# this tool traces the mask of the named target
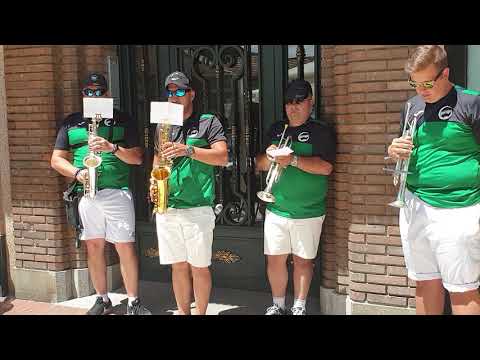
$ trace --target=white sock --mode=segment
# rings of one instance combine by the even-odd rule
[[[293,307],[298,307],[304,309],[305,309],[306,305],[306,300],[296,299],[295,299]]]
[[[128,306],[132,306],[132,302],[133,302],[139,297],[130,297],[129,295],[128,300]]]
[[[285,309],[285,297],[273,297],[273,303],[280,307],[281,309]]]
[[[108,303],[109,299],[108,297],[108,293],[106,294],[97,294],[97,296],[101,296],[103,300],[104,303]]]

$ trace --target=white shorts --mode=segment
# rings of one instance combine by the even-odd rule
[[[168,208],[166,214],[156,214],[156,223],[160,264],[167,265],[182,262],[187,262],[193,266],[201,268],[207,267],[211,265],[213,237],[213,232],[215,225],[215,216],[212,208],[207,206],[187,209],[180,209]]]
[[[467,207],[450,209],[433,207],[427,204],[411,193],[406,191],[405,199],[408,205],[400,210],[400,231],[405,260],[408,271],[408,277],[416,281],[442,279],[443,285],[449,292],[464,292],[479,288],[480,268],[480,204]]]
[[[267,209],[266,211],[264,227],[264,255],[283,255],[291,253],[304,259],[313,259],[317,256],[317,252],[320,240],[320,237],[325,216],[303,219],[291,219],[277,215]]]
[[[123,243],[135,241],[135,214],[132,194],[130,190],[112,189],[99,190],[93,200],[84,196],[80,200],[78,208],[83,226],[83,230],[80,239],[83,240],[102,238],[111,243]]]

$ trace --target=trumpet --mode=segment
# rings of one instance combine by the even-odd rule
[[[168,183],[171,171],[173,161],[168,159],[161,157],[159,163],[151,172],[151,177],[154,181],[154,187],[152,197],[152,201],[154,205],[153,215],[156,213],[161,214],[165,213],[168,207],[169,187]],[[159,143],[162,144],[169,140],[170,124],[157,124],[160,126],[158,138]]]
[[[265,202],[270,203],[275,203],[275,198],[272,192],[272,188],[275,183],[277,183],[281,176],[283,169],[278,163],[272,162],[268,171],[266,179],[266,188],[262,191],[257,192],[258,198]],[[292,140],[290,136],[284,139],[285,133],[288,127],[288,124],[286,124],[280,140],[278,146],[279,149],[291,146]]]
[[[408,174],[412,173],[408,171],[410,161],[410,157],[406,159],[401,159],[397,160],[396,166],[394,170],[389,169],[385,169],[385,170],[393,172],[393,182],[394,186],[400,185],[397,193],[397,197],[395,201],[388,204],[393,207],[402,208],[406,206],[405,199],[406,182]],[[406,137],[410,137],[413,142],[413,137],[415,132],[418,119],[424,112],[423,110],[417,112],[413,115],[412,119],[409,118],[409,114],[411,106],[411,103],[407,103],[407,108],[402,134],[402,138]]]
[[[90,150],[88,155],[83,158],[83,164],[88,170],[86,181],[84,185],[84,195],[92,199],[95,197],[97,190],[97,168],[102,164],[102,158],[98,155],[94,151]],[[99,123],[101,120],[101,114],[96,114],[92,121],[88,127],[88,133],[89,141],[92,137],[97,136],[97,130]]]

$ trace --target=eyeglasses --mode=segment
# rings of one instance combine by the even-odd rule
[[[186,93],[190,90],[188,89],[178,89],[174,91],[168,90],[167,91],[167,95],[169,98],[174,96],[178,97],[182,97],[186,95]]]
[[[444,67],[437,75],[433,80],[421,82],[412,81],[410,77],[408,81],[409,83],[409,85],[413,88],[422,87],[426,89],[431,89],[433,88],[435,83],[437,80],[441,75],[445,69]]]
[[[82,90],[82,91],[85,96],[92,97],[98,97],[102,96],[106,93],[106,89],[98,88],[100,89],[94,89],[86,88]]]

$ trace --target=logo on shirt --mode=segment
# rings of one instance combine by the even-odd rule
[[[188,135],[190,137],[197,137],[199,133],[199,130],[197,129],[191,129]]]
[[[115,123],[113,119],[104,119],[104,122],[105,126],[110,127],[115,125]]]
[[[303,142],[307,142],[309,140],[310,136],[311,135],[307,132],[303,132],[298,135],[298,141]]]
[[[439,110],[438,115],[439,119],[443,120],[447,120],[451,118],[453,114],[453,108],[449,106],[444,106]]]

